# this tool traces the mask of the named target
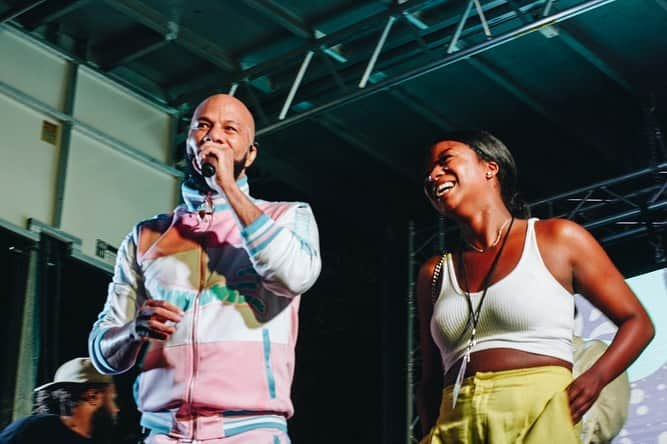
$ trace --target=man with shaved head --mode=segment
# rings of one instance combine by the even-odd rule
[[[147,443],[168,443],[183,442],[275,444],[288,442],[286,419],[294,413],[290,398],[300,296],[313,285],[321,269],[317,226],[309,205],[296,202],[268,202],[251,197],[246,172],[258,155],[253,117],[244,104],[232,96],[220,94],[207,98],[194,111],[186,146],[189,173],[181,188],[184,202],[171,213],[139,223],[121,244],[106,303],[89,336],[90,355],[97,369],[106,374],[122,373],[136,365],[141,369],[134,388]]]

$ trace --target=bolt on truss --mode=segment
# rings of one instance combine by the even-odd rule
[[[643,237],[656,249],[655,263],[665,263],[664,253],[660,256],[662,238],[667,228],[667,161],[632,173],[560,194],[529,204],[532,216],[543,218],[558,217],[576,221],[589,230],[604,247],[625,240]],[[412,220],[408,227],[408,291],[406,368],[407,380],[406,390],[407,436],[406,443],[416,443],[419,432],[416,428],[420,419],[414,414],[416,385],[420,371],[419,351],[415,318],[416,308],[416,271],[423,262],[434,255],[439,254],[446,248],[448,239],[458,237],[454,226],[446,227],[442,218],[438,218],[437,225],[417,228]]]

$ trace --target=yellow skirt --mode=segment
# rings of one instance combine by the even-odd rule
[[[456,407],[452,410],[453,384],[444,389],[439,416],[436,424],[430,432],[420,443],[425,444],[483,443],[488,444],[533,444],[556,443],[563,444],[580,443],[579,432],[580,426],[572,425],[567,396],[565,389],[572,380],[571,372],[567,368],[556,366],[539,367],[495,372],[479,372],[472,376],[464,379],[457,401]]]

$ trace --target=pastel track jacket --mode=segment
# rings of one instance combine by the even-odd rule
[[[113,279],[109,286],[107,300],[89,336],[90,357],[99,371],[106,374],[123,373],[127,368],[114,368],[107,362],[99,343],[107,329],[132,321],[138,308],[149,298],[164,300],[173,303],[185,312],[183,319],[175,325],[176,331],[166,342],[151,341],[140,365],[141,372],[135,384],[135,395],[144,426],[179,438],[199,440],[224,437],[228,420],[242,427],[238,418],[253,418],[253,413],[266,414],[267,418],[289,418],[293,413],[290,392],[294,368],[300,296],[315,283],[321,268],[317,225],[310,207],[305,203],[260,201],[250,197],[247,179],[242,177],[237,184],[265,214],[243,229],[224,197],[204,196],[183,185],[184,205],[177,207],[173,213],[139,223],[125,239],[119,249]]]

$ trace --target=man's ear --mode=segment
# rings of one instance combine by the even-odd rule
[[[258,151],[257,145],[254,142],[249,148],[247,157],[245,163],[244,168],[247,168],[246,169],[252,165],[257,157]]]
[[[89,403],[93,406],[96,406],[100,400],[101,396],[101,392],[99,390],[95,389],[87,389],[83,397],[84,400]]]

